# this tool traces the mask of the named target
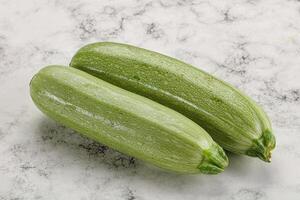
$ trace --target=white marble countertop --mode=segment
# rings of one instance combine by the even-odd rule
[[[1,200],[31,199],[132,200],[184,200],[225,200],[300,199],[300,33],[300,2],[296,0],[174,0],[119,0],[57,0],[53,1],[33,0],[20,1],[16,0],[0,0],[0,196]],[[29,82],[34,73],[45,65],[54,64],[68,65],[71,57],[77,49],[86,44],[94,41],[115,41],[133,44],[175,57],[197,66],[233,84],[247,93],[263,106],[271,118],[277,139],[277,146],[273,154],[272,163],[267,164],[257,159],[229,154],[230,165],[224,173],[215,176],[199,175],[178,175],[165,172],[88,140],[76,134],[46,117],[34,106],[29,95]]]

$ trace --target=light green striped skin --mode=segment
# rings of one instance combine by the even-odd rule
[[[79,70],[73,68],[58,66],[48,66],[39,71],[33,78],[30,84],[30,90],[32,99],[39,109],[47,115],[57,121],[69,127],[94,140],[102,143],[121,152],[151,163],[159,167],[181,173],[200,173],[215,174],[223,171],[228,164],[228,160],[222,148],[215,143],[205,130],[189,119],[182,115],[166,107],[146,98],[127,91],[117,87]]]
[[[191,119],[205,129],[213,138],[220,145],[227,150],[236,153],[259,157],[263,160],[269,162],[271,155],[271,151],[275,146],[275,138],[272,133],[272,129],[269,121],[265,113],[257,104],[244,94],[232,86],[190,65],[170,57],[154,52],[129,45],[106,42],[102,42],[88,45],[80,49],[72,59],[70,66],[87,72],[101,79],[123,88],[127,90],[151,99],[175,110],[181,113]]]

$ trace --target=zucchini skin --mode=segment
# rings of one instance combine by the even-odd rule
[[[166,107],[146,98],[127,91],[117,87],[79,70],[72,68],[60,66],[48,66],[39,71],[32,79],[30,85],[30,93],[33,100],[37,107],[48,116],[61,123],[96,141],[100,142],[123,153],[151,163],[159,167],[179,173],[200,173],[215,174],[223,171],[228,164],[228,160],[222,148],[215,143],[205,130],[189,119],[182,115]]]
[[[100,42],[87,45],[80,49],[73,57],[69,66],[82,70],[110,83],[140,95],[144,96],[175,110],[181,113],[195,122],[205,129],[213,138],[213,139],[225,149],[232,152],[257,157],[265,161],[270,162],[271,152],[275,147],[275,138],[273,134],[270,122],[264,111],[252,100],[240,91],[229,84],[222,81],[205,72],[190,65],[173,58],[148,50],[129,45],[109,42]]]

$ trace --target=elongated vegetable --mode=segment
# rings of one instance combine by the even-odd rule
[[[36,74],[30,83],[31,96],[34,102],[40,110],[50,117],[92,139],[98,141],[124,153],[152,163],[162,168],[182,173],[197,173],[201,172],[211,174],[219,173],[227,166],[228,162],[227,158],[224,152],[211,138],[205,130],[189,119],[178,113],[166,107],[141,96],[132,93],[117,87],[79,70],[72,68],[57,66],[48,66]]]
[[[105,42],[102,42],[88,45],[80,49],[72,59],[70,66],[87,72],[99,78],[130,91],[144,96],[149,98],[173,109],[181,113],[194,121],[204,128],[213,138],[216,142],[229,151],[241,154],[258,157],[263,160],[269,162],[271,155],[271,151],[275,146],[275,138],[272,133],[272,129],[268,118],[264,112],[257,104],[244,94],[232,86],[190,65],[170,57],[154,52],[129,45]]]

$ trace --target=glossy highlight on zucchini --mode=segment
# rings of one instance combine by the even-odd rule
[[[173,109],[181,113],[195,122],[205,129],[213,138],[213,139],[225,149],[232,152],[257,157],[265,161],[270,162],[271,152],[275,147],[275,138],[273,134],[270,122],[264,111],[252,100],[240,91],[229,84],[205,72],[179,60],[148,50],[129,45],[109,42],[100,42],[87,45],[80,49],[72,59],[70,66],[89,73],[101,79],[132,92],[144,96]]]
[[[179,113],[151,100],[122,89],[79,70],[72,68],[60,66],[49,66],[40,70],[32,79],[30,85],[30,91],[33,101],[40,110],[50,117],[66,126],[71,128],[88,137],[126,154],[148,162],[165,169],[180,173],[197,173],[216,174],[223,171],[228,164],[228,160],[222,148],[214,142],[207,132],[191,120]]]

